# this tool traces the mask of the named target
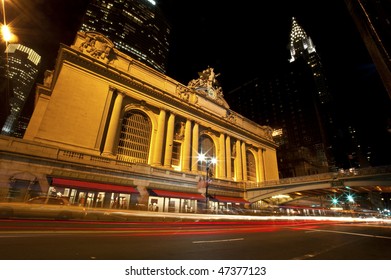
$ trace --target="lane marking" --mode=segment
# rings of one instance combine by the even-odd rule
[[[237,238],[235,239],[229,239],[213,240],[205,240],[195,241],[191,242],[194,244],[209,243],[229,242],[239,241],[243,241],[245,239],[243,238]]]
[[[349,232],[339,231],[327,230],[309,229],[303,229],[306,230],[306,233],[321,232],[325,232],[341,234],[350,235],[360,236],[367,237],[376,238],[387,239],[391,239],[391,237],[389,236],[374,235],[358,233]]]

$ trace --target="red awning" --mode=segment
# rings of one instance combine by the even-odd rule
[[[157,196],[166,197],[179,198],[188,199],[205,200],[205,197],[198,193],[194,193],[176,192],[172,191],[162,190],[153,189],[153,191]]]
[[[248,201],[242,198],[237,197],[233,197],[221,196],[217,195],[213,197],[220,202],[224,202],[241,203],[249,203]]]
[[[52,178],[52,185],[57,186],[77,187],[80,188],[92,189],[101,191],[110,192],[131,193],[138,193],[138,192],[134,187],[130,186],[125,186],[109,184],[100,183],[83,181],[59,178]]]

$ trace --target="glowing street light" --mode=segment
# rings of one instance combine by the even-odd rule
[[[5,42],[9,42],[12,38],[12,34],[8,26],[7,25],[3,25],[1,28],[1,31],[3,39]]]
[[[346,201],[348,205],[349,209],[353,210],[355,205],[355,199],[353,194],[349,193],[347,194],[346,195]]]
[[[3,20],[3,24],[1,27],[1,33],[2,37],[5,42],[5,48],[7,51],[8,43],[12,38],[13,35],[12,34],[9,27],[7,26],[5,10],[5,0],[2,0],[2,8]],[[6,77],[7,81],[6,88],[7,94],[9,94],[9,69],[8,56],[8,52],[6,52]]]
[[[6,42],[6,47],[8,43],[8,42],[14,39],[14,35],[12,34],[8,25],[7,24],[5,6],[5,0],[1,0],[2,2],[2,10],[3,20],[1,28],[1,32],[3,40]]]
[[[330,197],[330,201],[331,207],[330,205],[330,210],[336,211],[343,210],[342,205],[343,204],[344,204],[341,200],[341,196],[336,196],[335,194],[331,196]]]

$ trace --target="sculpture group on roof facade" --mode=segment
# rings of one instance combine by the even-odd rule
[[[198,73],[199,77],[199,78],[191,80],[188,84],[188,88],[194,89],[198,91],[207,91],[211,89],[215,91],[218,96],[222,96],[222,89],[219,85],[217,80],[215,79],[221,74],[215,74],[214,69],[215,68],[209,67],[208,68]]]
[[[100,59],[105,61],[108,62],[110,53],[113,48],[112,44],[107,38],[102,35],[90,32],[87,32],[86,35],[85,41],[80,45],[79,50],[92,56],[92,57]]]

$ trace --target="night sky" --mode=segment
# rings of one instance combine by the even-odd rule
[[[372,141],[372,145],[383,144],[391,138],[385,133],[391,113],[390,99],[380,80],[375,67],[347,10],[344,1],[317,0],[263,1],[184,0],[157,0],[172,27],[171,51],[167,75],[184,84],[197,77],[199,72],[210,66],[214,68],[216,73],[220,73],[218,79],[225,93],[258,75],[283,67],[290,57],[288,47],[292,16],[296,17],[297,21],[311,38],[322,61],[331,91],[337,101],[338,108],[346,114],[346,121],[359,127],[362,134]],[[6,4],[7,21],[19,38],[19,42],[36,50],[42,57],[41,74],[47,69],[53,69],[60,42],[68,45],[72,44],[88,0],[8,0]]]

